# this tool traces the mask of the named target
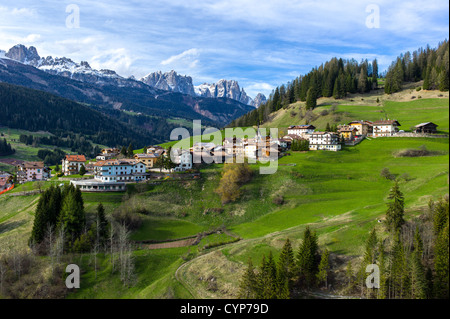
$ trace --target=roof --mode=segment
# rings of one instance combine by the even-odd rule
[[[340,132],[344,132],[357,131],[357,128],[356,127],[352,127],[347,125],[342,125],[344,126],[341,126],[338,128]]]
[[[361,124],[361,125],[365,124],[367,125],[371,125],[372,123],[371,121],[361,120],[354,120],[356,121],[352,121],[348,123],[348,125],[357,124]]]
[[[415,126],[416,128],[418,127],[427,126],[425,125],[430,125],[430,124],[437,127],[438,125],[435,124],[431,122],[427,122],[425,123],[421,123]]]
[[[292,125],[287,128],[289,129],[315,129],[316,127],[312,125]]]
[[[290,134],[286,135],[282,138],[287,139],[293,139],[291,140],[298,139],[302,139],[299,135],[293,134]]]
[[[18,165],[28,169],[43,169],[44,167],[44,162],[23,162],[25,163]]]
[[[110,160],[98,161],[93,165],[98,167],[107,166],[119,166],[124,165],[129,166],[134,165],[139,163],[137,160],[133,159],[114,159]]]
[[[375,121],[371,124],[376,125],[392,125],[401,126],[399,122],[396,120],[378,120],[380,121]]]
[[[84,155],[66,155],[65,157],[65,161],[66,160],[70,162],[86,162],[86,159]]]
[[[333,135],[337,135],[336,133],[332,132],[315,132],[309,135],[325,135],[329,134]]]
[[[137,158],[158,158],[160,154],[158,153],[146,153],[148,154],[142,153],[138,153],[140,154],[135,154],[134,157]]]

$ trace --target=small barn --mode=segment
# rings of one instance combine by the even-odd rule
[[[425,122],[427,123],[422,123],[415,126],[414,132],[417,133],[436,133],[437,131],[437,125],[431,122]]]

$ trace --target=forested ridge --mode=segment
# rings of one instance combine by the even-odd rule
[[[355,59],[345,60],[341,58],[334,58],[318,67],[313,68],[310,72],[276,88],[269,97],[266,103],[230,123],[230,127],[248,126],[261,124],[267,121],[270,114],[295,102],[299,101],[306,102],[306,109],[315,109],[318,97],[333,97],[338,100],[350,94],[357,93],[366,93],[375,89],[379,89],[378,80],[381,76],[379,72],[377,58],[370,62],[366,59],[358,63]],[[388,94],[400,91],[404,82],[416,82],[424,79],[423,90],[438,89],[442,91],[449,91],[449,48],[448,41],[444,40],[436,49],[431,49],[428,45],[425,49],[421,48],[411,53],[407,52],[399,56],[388,69],[385,75],[384,92]]]
[[[147,131],[139,129],[131,125],[123,123],[110,116],[105,115],[88,107],[72,101],[52,95],[48,93],[0,82],[0,125],[18,129],[22,129],[30,131],[48,131],[58,136],[65,137],[69,133],[80,134],[96,143],[109,146],[124,145],[132,144],[138,146],[144,146],[154,141],[153,136]]]

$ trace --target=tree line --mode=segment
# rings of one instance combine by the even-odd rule
[[[239,293],[239,298],[244,299],[289,299],[292,294],[294,289],[307,290],[314,288],[320,285],[328,286],[328,278],[330,270],[329,251],[325,249],[321,251],[319,248],[317,234],[307,226],[303,235],[303,240],[296,254],[289,239],[287,239],[281,251],[278,261],[277,262],[270,251],[267,259],[264,254],[261,265],[257,270],[254,266],[251,259],[249,259],[247,268],[240,280]]]
[[[112,117],[104,114],[87,106],[44,92],[4,83],[0,83],[0,99],[2,102],[0,105],[0,125],[6,126],[11,128],[22,129],[30,131],[47,131],[61,138],[69,132],[75,134],[79,134],[95,143],[102,145],[127,145],[131,142],[135,145],[145,145],[153,140],[153,138],[148,130],[143,130],[127,123],[123,123]]]
[[[433,49],[428,46],[425,49],[421,48],[415,51],[411,54],[409,51],[399,56],[390,66],[386,74],[384,91],[388,94],[394,93],[400,91],[404,82],[415,82],[423,80],[423,90],[432,90],[449,91],[449,46],[448,39],[439,44],[437,48]]]
[[[386,217],[387,235],[379,234],[374,227],[365,243],[363,259],[358,270],[354,274],[351,263],[347,267],[347,292],[352,293],[358,293],[366,298],[393,299],[428,299],[437,298],[442,299],[449,298],[449,206],[448,197],[444,197],[436,201],[430,200],[427,211],[407,222],[403,219],[404,211],[404,202],[403,195],[395,182],[390,193]],[[367,288],[365,284],[366,268],[368,264],[377,264],[380,271],[380,287],[376,290]]]
[[[15,153],[15,149],[12,148],[10,143],[7,143],[6,138],[2,138],[4,139],[0,139],[0,156],[4,156],[11,155]]]
[[[427,211],[407,221],[405,219],[404,196],[396,180],[389,193],[385,220],[381,229],[373,228],[366,240],[360,262],[349,261],[346,268],[345,279],[340,281],[341,291],[347,295],[358,295],[364,298],[393,299],[449,299],[449,199],[447,195],[437,200],[430,200]],[[268,258],[264,256],[260,267],[254,267],[251,258],[240,281],[239,298],[274,299],[285,299],[298,296],[298,291],[305,291],[323,286],[326,290],[330,283],[331,279],[335,279],[329,251],[319,249],[316,233],[307,227],[303,236],[303,240],[296,255],[288,238],[287,239],[276,262],[271,252]],[[367,276],[366,267],[374,264],[380,268],[379,287],[375,289],[366,287]]]
[[[340,99],[344,97],[349,93],[364,93],[377,88],[379,75],[377,58],[370,62],[366,59],[358,63],[355,59],[345,60],[341,58],[334,58],[324,64],[314,68],[304,76],[300,76],[285,85],[284,84],[276,88],[270,96],[265,104],[230,123],[229,127],[242,127],[256,125],[266,122],[270,114],[282,108],[286,108],[289,104],[299,101],[306,102],[306,110],[315,109],[317,99],[321,97],[333,97],[336,99]]]
[[[98,145],[93,145],[90,141],[80,134],[75,134],[69,132],[61,136],[37,136],[22,134],[19,137],[19,141],[23,143],[34,147],[38,147],[41,145],[49,145],[56,146],[59,148],[69,148],[72,153],[83,154],[90,158],[94,158],[102,150]],[[41,157],[39,158],[43,159],[46,157]],[[56,163],[51,163],[52,165]]]
[[[29,241],[29,245],[34,253],[48,256],[52,265],[61,261],[63,257],[75,254],[93,254],[95,274],[97,274],[97,257],[99,253],[107,254],[112,268],[112,272],[118,272],[124,285],[129,285],[133,283],[135,278],[134,267],[134,259],[132,255],[133,248],[130,239],[130,231],[127,224],[123,223],[119,218],[110,220],[106,218],[105,209],[101,202],[97,205],[93,220],[86,217],[83,198],[80,189],[71,185],[61,188],[52,186],[43,192],[39,200],[35,213],[35,217],[31,234]]]

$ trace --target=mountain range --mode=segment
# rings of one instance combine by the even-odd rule
[[[7,51],[0,52],[0,57],[2,56],[37,68],[53,75],[58,75],[84,82],[96,84],[108,84],[127,87],[134,87],[138,86],[136,79],[132,76],[128,78],[124,78],[112,70],[106,69],[96,70],[91,67],[88,62],[84,61],[77,63],[66,57],[58,58],[53,58],[52,56],[40,57],[35,47],[31,46],[28,49],[25,45],[18,44]],[[161,90],[189,95],[195,97],[220,98],[229,98],[248,105],[256,107],[265,102],[266,98],[263,94],[259,93],[255,100],[249,97],[243,88],[241,89],[237,81],[220,79],[217,83],[194,86],[192,77],[177,74],[173,69],[172,71],[164,73],[160,71],[151,73],[138,80],[150,86]]]
[[[164,140],[168,139],[170,131],[166,132],[167,127],[164,123],[174,123],[180,119],[189,120],[200,119],[204,125],[223,127],[233,120],[249,112],[255,108],[225,96],[217,96],[217,98],[198,96],[182,89],[181,80],[177,81],[179,89],[164,90],[147,84],[132,77],[126,78],[119,75],[114,71],[105,69],[97,70],[91,68],[88,62],[84,61],[77,63],[68,58],[40,57],[35,48],[16,45],[7,52],[0,50],[0,82],[8,83],[46,92],[86,105],[107,115],[126,122],[135,122],[136,117],[139,117],[139,124],[144,129]],[[180,76],[173,72],[173,78],[188,78]]]

